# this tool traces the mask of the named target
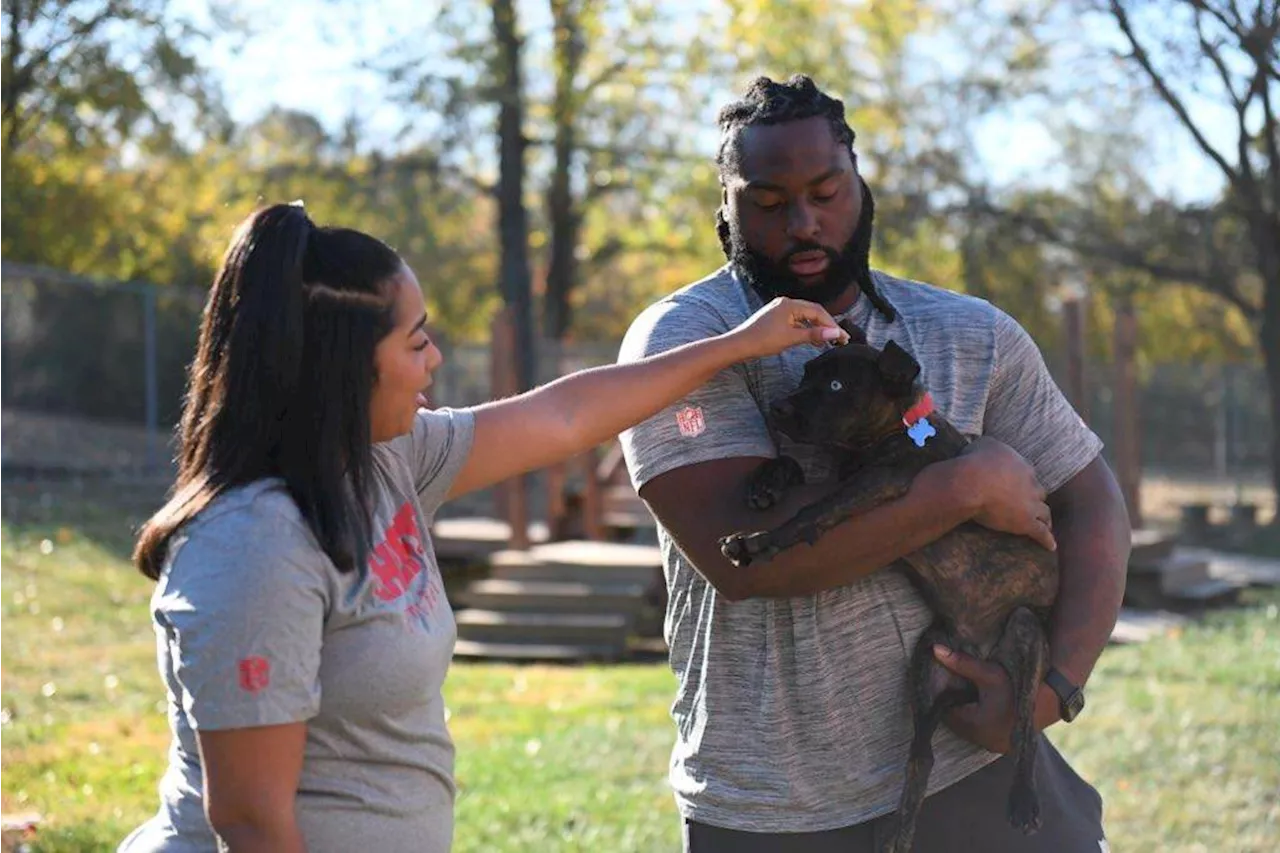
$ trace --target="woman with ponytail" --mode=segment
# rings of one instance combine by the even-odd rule
[[[426,333],[426,313],[419,281],[390,247],[356,230],[314,226],[300,205],[275,205],[252,214],[237,230],[208,297],[180,428],[177,478],[171,499],[142,527],[134,558],[142,573],[157,581],[152,610],[173,738],[157,815],[122,842],[122,851],[405,851],[445,853],[453,830],[453,752],[440,691],[457,633],[426,527],[443,501],[575,456],[660,411],[731,365],[803,344],[821,345],[844,336],[824,309],[805,301],[776,299],[734,331],[637,362],[579,372],[521,395],[469,409],[426,410],[423,395],[443,357]]]

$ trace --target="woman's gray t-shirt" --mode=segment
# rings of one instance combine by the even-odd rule
[[[223,494],[174,537],[152,601],[160,672],[166,684],[172,740],[158,814],[123,841],[121,851],[180,853],[217,850],[217,841],[204,814],[202,776],[196,731],[307,722],[307,737],[296,802],[297,818],[310,853],[359,849],[440,853],[449,850],[452,834],[454,748],[447,730],[441,688],[457,636],[427,527],[470,453],[475,419],[469,411],[422,410],[411,434],[375,447],[371,491],[375,535],[366,568],[341,574],[320,548],[281,480],[261,480]]]

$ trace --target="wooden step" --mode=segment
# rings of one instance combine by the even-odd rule
[[[1212,578],[1210,561],[1200,556],[1179,549],[1169,556],[1155,562],[1130,563],[1128,573],[1130,582],[1155,582],[1163,593],[1176,595],[1179,589],[1201,583]]]
[[[600,582],[630,583],[648,585],[660,577],[662,566],[661,551],[654,546],[585,541],[567,541],[535,546],[525,551],[499,551],[490,556],[491,577],[507,580],[593,583]]]
[[[1171,556],[1177,544],[1177,537],[1172,535],[1149,529],[1140,529],[1132,531],[1132,542],[1130,558],[1130,566],[1151,566]]]
[[[455,613],[459,639],[494,643],[525,643],[591,645],[625,644],[634,619],[627,613],[540,613],[516,612],[467,608]]]
[[[1178,551],[1209,561],[1213,577],[1254,586],[1280,586],[1280,559],[1260,557],[1249,555],[1218,551],[1204,548],[1185,548]]]
[[[1162,636],[1184,625],[1188,617],[1168,611],[1143,611],[1122,607],[1110,638],[1110,643],[1123,644],[1139,643]]]
[[[523,612],[617,612],[636,613],[645,606],[646,586],[642,584],[605,582],[583,583],[489,578],[472,582],[467,588],[454,597],[459,606],[482,609]]]
[[[438,518],[433,524],[430,533],[436,554],[441,561],[483,561],[495,552],[508,549],[511,537],[511,529],[508,523],[498,519],[483,517]],[[530,540],[535,543],[545,543],[549,537],[546,525],[538,521],[529,525]]]
[[[1230,603],[1237,599],[1242,585],[1231,581],[1219,579],[1210,579],[1201,582],[1180,588],[1172,597],[1179,601],[1188,605],[1222,605]]]
[[[611,661],[621,659],[626,654],[626,646],[618,644],[567,644],[483,642],[460,639],[455,644],[454,657],[500,660],[594,661]]]
[[[1158,574],[1129,575],[1124,596],[1124,605],[1144,610],[1159,610],[1182,611],[1202,609],[1206,607],[1232,603],[1246,583],[1214,578],[1175,588],[1165,589]]]

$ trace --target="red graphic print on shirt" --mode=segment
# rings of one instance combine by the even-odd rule
[[[270,679],[270,664],[266,658],[259,656],[249,656],[238,662],[240,688],[248,692],[256,693],[268,686]]]
[[[374,595],[382,601],[391,601],[406,593],[424,567],[422,539],[418,530],[412,504],[406,502],[396,514],[391,524],[385,532],[385,539],[374,548],[369,559],[369,568],[376,581]]]

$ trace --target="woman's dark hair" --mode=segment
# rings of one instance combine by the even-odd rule
[[[323,550],[341,571],[350,571],[362,562],[371,543],[371,513],[363,498],[372,466],[370,403],[375,380],[374,347],[394,326],[394,301],[387,284],[403,265],[395,250],[360,231],[315,226],[300,205],[275,205],[255,212],[238,227],[207,299],[179,430],[178,474],[170,500],[143,526],[133,555],[136,566],[151,579],[159,578],[170,539],[179,528],[227,490],[266,477],[281,477]]]

